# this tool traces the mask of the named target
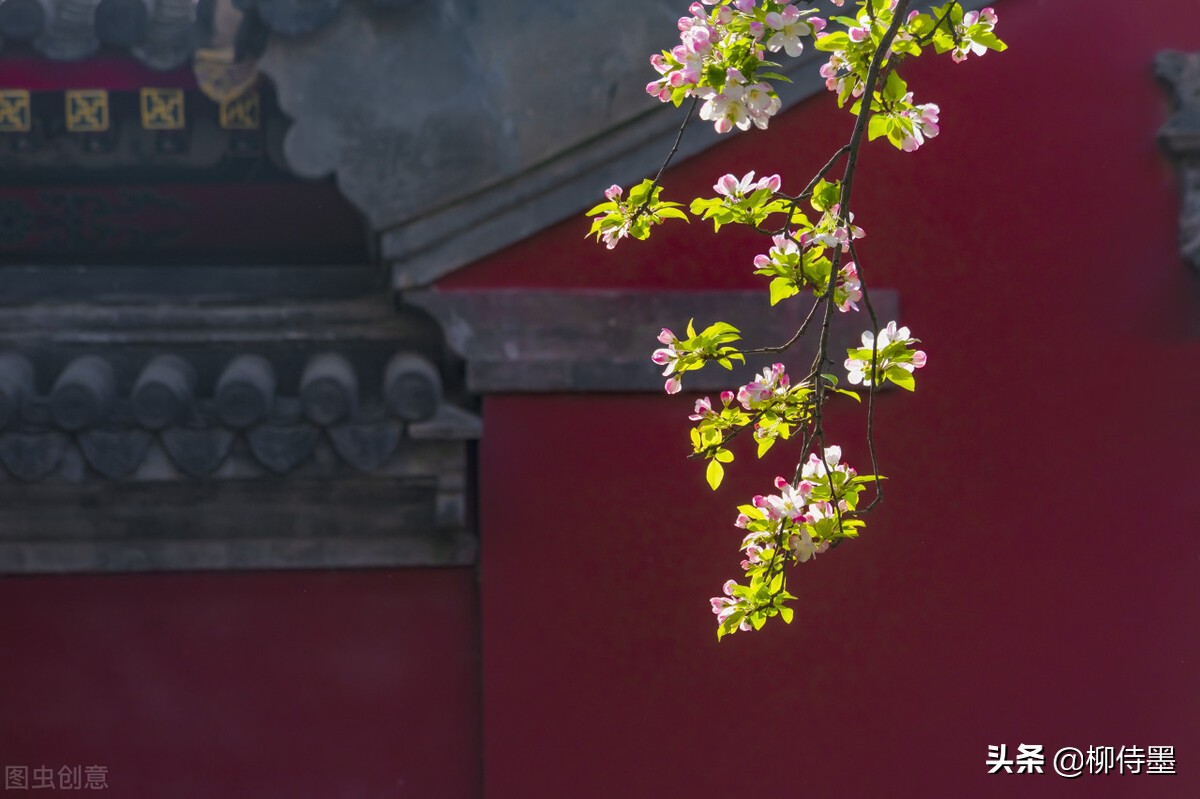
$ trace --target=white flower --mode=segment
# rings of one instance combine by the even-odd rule
[[[810,34],[811,29],[809,24],[801,19],[800,11],[796,6],[787,5],[782,12],[771,12],[766,15],[765,20],[767,26],[775,31],[766,42],[767,49],[773,52],[778,52],[781,48],[785,50],[789,56],[794,57],[801,55],[804,47],[800,37]]]

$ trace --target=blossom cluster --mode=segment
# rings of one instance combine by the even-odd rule
[[[861,336],[862,348],[849,350],[844,366],[848,371],[848,379],[851,384],[868,386],[881,381],[891,382],[912,391],[915,386],[913,371],[926,365],[927,357],[923,351],[912,349],[912,345],[919,343],[918,339],[912,338],[908,327],[898,327],[896,321],[891,321],[876,335],[871,331],[865,331]],[[874,379],[872,375],[872,361],[873,357],[875,361]]]
[[[948,2],[925,13],[912,10],[900,25],[885,55],[883,74],[888,78],[869,101],[873,114],[870,135],[872,139],[885,135],[897,148],[912,152],[938,133],[939,107],[933,103],[916,104],[895,69],[892,56],[919,56],[923,45],[932,44],[938,53],[950,52],[956,62],[964,61],[969,53],[979,56],[989,49],[1002,50],[1007,46],[992,33],[998,18],[992,8],[964,13],[958,2]],[[824,31],[817,35],[816,48],[829,53],[828,61],[819,69],[828,89],[837,94],[839,106],[864,94],[870,65],[894,19],[897,0],[862,0],[857,17],[835,17],[834,21],[846,26],[846,31]],[[862,98],[852,107],[853,114],[861,114]]]
[[[744,557],[741,566],[749,583],[743,585],[731,580],[724,585],[724,596],[711,598],[710,603],[718,622],[718,635],[761,628],[767,618],[778,615],[790,623],[792,612],[782,603],[793,597],[786,592],[785,567],[791,563],[806,563],[841,539],[857,537],[864,523],[855,516],[860,493],[876,476],[859,476],[853,468],[841,461],[842,452],[839,446],[829,446],[819,455],[812,452],[803,467],[798,482],[778,476],[775,481],[776,494],[755,496],[749,505],[740,506],[735,526],[746,531],[741,546]]]
[[[653,351],[651,359],[654,363],[665,367],[663,375],[669,377],[663,386],[668,394],[678,393],[682,389],[681,377],[684,372],[701,369],[708,361],[714,361],[731,370],[733,361],[744,362],[744,356],[730,343],[740,338],[739,331],[728,323],[717,322],[698,333],[694,330],[693,322],[689,320],[686,339],[679,339],[669,328],[662,328],[657,340],[666,346]]]
[[[720,394],[721,408],[715,410],[709,396],[696,400],[694,411],[688,418],[696,423],[691,433],[694,455],[708,459],[707,479],[715,491],[723,479],[723,464],[733,461],[734,455],[726,446],[727,442],[740,431],[753,425],[753,437],[758,443],[758,454],[761,458],[776,439],[789,437],[794,427],[808,421],[811,415],[811,385],[804,383],[793,385],[782,364],[777,363],[765,369],[752,380],[737,389],[724,391]]]
[[[588,236],[594,236],[611,250],[624,238],[646,239],[650,234],[651,227],[669,218],[688,220],[686,214],[679,209],[680,203],[664,201],[660,199],[662,188],[654,181],[648,179],[630,189],[627,199],[621,186],[614,184],[604,191],[606,202],[596,205],[586,215],[594,217]]]
[[[966,61],[968,53],[978,56],[984,55],[988,49],[997,49],[994,45],[996,40],[993,32],[998,18],[993,8],[987,7],[978,11],[969,11],[962,15],[962,19],[954,24],[953,40],[957,41],[950,55],[957,64]]]
[[[834,264],[826,252],[831,249],[848,252],[852,241],[864,237],[866,231],[853,223],[854,215],[849,213],[842,218],[840,204],[834,203],[826,209],[814,226],[802,215],[793,214],[790,220],[796,227],[788,232],[772,235],[772,246],[767,253],[757,255],[754,260],[755,273],[771,277],[770,296],[772,305],[797,294],[805,287],[811,288],[815,297],[825,296]],[[855,261],[848,261],[839,267],[833,293],[833,303],[841,312],[858,311],[857,302],[863,298],[861,282]],[[833,191],[823,190],[824,195],[836,194],[838,183],[824,184]],[[824,207],[815,197],[812,205],[818,210]]]
[[[655,350],[652,354],[651,359],[655,364],[666,367],[663,372],[663,376],[669,376],[664,386],[665,390],[668,394],[678,393],[682,387],[679,377],[673,375],[682,354],[680,350],[675,348],[680,341],[669,328],[663,328],[658,337],[658,341],[667,346]]]
[[[679,18],[680,45],[651,57],[651,64],[661,77],[647,84],[646,91],[664,102],[680,103],[684,98],[695,97],[703,100],[699,117],[713,123],[718,133],[751,127],[766,128],[781,106],[778,95],[766,78],[777,79],[783,77],[762,69],[777,65],[766,60],[766,54],[782,51],[792,57],[800,56],[804,48],[803,38],[813,36],[824,29],[825,21],[808,10],[802,10],[791,1],[753,0],[706,0],[690,5],[690,16]],[[710,11],[704,6],[717,6]]]
[[[793,619],[785,573],[789,565],[809,562],[844,539],[857,537],[865,525],[861,517],[875,502],[860,508],[859,495],[882,477],[859,474],[843,460],[840,446],[825,446],[822,405],[834,392],[860,399],[856,392],[840,388],[836,377],[825,373],[829,311],[856,311],[865,294],[860,265],[851,259],[854,241],[866,235],[843,200],[842,182],[824,179],[839,157],[849,152],[843,179],[849,181],[863,128],[857,125],[852,139],[797,197],[782,193],[780,175],[724,174],[712,186],[716,196],[694,199],[687,210],[718,228],[727,224],[746,225],[771,237],[771,247],[754,258],[755,273],[770,277],[770,305],[810,289],[820,304],[829,299],[816,366],[805,380],[793,381],[782,363],[772,364],[737,388],[696,400],[690,416],[693,457],[707,460],[707,482],[715,490],[720,486],[735,436],[751,431],[761,458],[778,440],[801,439],[804,456],[791,479],[776,477],[774,493],[756,496],[738,509],[735,526],[742,530],[742,578],[725,582],[722,595],[709,600],[718,622],[718,636],[760,628],[771,618]],[[957,62],[1007,47],[993,34],[997,19],[994,9],[966,12],[957,0],[905,14],[898,0],[857,0],[854,16],[834,16],[827,22],[796,0],[700,0],[678,21],[679,45],[650,58],[658,77],[645,87],[651,95],[677,106],[689,97],[701,101],[699,115],[720,133],[766,127],[781,105],[771,81],[787,80],[767,57],[774,52],[800,56],[809,37],[829,57],[819,71],[840,106],[865,117],[867,138],[886,138],[895,148],[913,152],[940,133],[941,108],[933,102],[918,103],[896,66],[930,46]],[[914,373],[927,362],[908,328],[891,321],[881,330],[862,333],[862,347],[847,350],[848,383],[872,387],[888,382],[915,391]],[[689,219],[678,203],[661,201],[657,177],[625,191],[615,184],[605,192],[605,202],[593,208],[591,234],[611,249],[624,238],[645,239],[654,225],[670,218]],[[663,327],[651,360],[662,368],[667,394],[682,392],[682,375],[714,361],[729,370],[746,356],[734,346],[740,331],[720,321],[697,333],[690,320],[683,338]]]

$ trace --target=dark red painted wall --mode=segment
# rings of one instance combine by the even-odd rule
[[[121,797],[473,797],[479,795],[479,674],[475,577],[470,569],[381,571],[6,578],[0,584],[0,765],[108,767],[108,796]],[[41,790],[33,795],[72,796],[74,790]]]
[[[1195,282],[1176,253],[1178,183],[1154,138],[1169,109],[1150,66],[1161,48],[1200,49],[1200,3],[1156,0],[1121,10],[1082,0],[997,2],[1008,51],[962,65],[925,58],[905,72],[919,99],[942,104],[943,133],[915,156],[874,145],[863,158],[855,213],[868,232],[862,252],[872,285],[899,289],[903,316],[930,355],[915,396],[890,396],[880,401],[878,441],[889,494],[863,536],[795,574],[800,607],[794,624],[717,643],[706,599],[738,571],[733,508],[788,468],[781,461],[760,465],[744,452],[719,493],[708,492],[699,466],[686,460],[687,396],[488,397],[481,457],[485,782],[489,799],[538,796],[1179,797],[1200,794],[1200,590],[1197,586],[1198,321]],[[444,281],[446,289],[500,286],[749,287],[756,241],[679,229],[609,251],[583,240],[587,222],[575,219]],[[686,201],[727,171],[780,171],[794,190],[846,135],[851,121],[822,96],[773,124],[769,135],[748,135],[673,169],[667,194]],[[985,775],[987,745],[1065,747],[1174,745],[1177,776]],[[852,462],[863,463],[861,417],[850,412],[830,424]]]
[[[796,573],[801,605],[795,625],[716,643],[706,600],[738,569],[732,508],[786,466],[740,458],[720,492],[710,495],[695,464],[685,461],[688,399],[655,396],[487,398],[481,451],[483,739],[480,747],[475,577],[469,570],[11,579],[0,581],[0,755],[5,764],[107,764],[113,796],[406,796],[451,799],[479,795],[479,749],[488,799],[537,797],[898,796],[1190,797],[1200,790],[1200,594],[1196,586],[1196,364],[1200,359],[1194,286],[1176,254],[1177,180],[1153,141],[1168,109],[1149,66],[1162,48],[1200,49],[1200,3],[1150,0],[1109,19],[1081,0],[1008,0],[998,5],[1010,52],[966,64],[921,61],[907,73],[914,90],[943,106],[944,133],[916,156],[873,146],[865,156],[856,212],[869,234],[862,249],[873,285],[899,289],[906,322],[931,354],[917,394],[881,400],[879,443],[890,494],[863,537]],[[682,287],[753,286],[751,240],[665,232],[610,253],[582,240],[587,223],[577,218],[443,282],[447,288],[517,285]],[[821,97],[775,123],[769,136],[744,136],[673,171],[676,197],[704,191],[722,171],[781,171],[792,188],[844,138],[851,121]],[[990,744],[1176,746],[1178,776],[984,776]],[[836,413],[829,424],[861,464],[860,416]]]

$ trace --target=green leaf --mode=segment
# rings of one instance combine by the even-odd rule
[[[757,440],[757,457],[762,458],[771,448],[774,444],[776,440],[775,438],[763,438]]]
[[[915,391],[915,380],[912,374],[906,370],[896,367],[887,370],[884,375],[885,379],[909,391]]]
[[[798,293],[798,289],[793,281],[787,278],[774,278],[770,284],[770,304],[773,306],[782,300],[791,297]]]
[[[992,33],[985,32],[973,37],[975,41],[994,51],[1001,52],[1007,49],[1007,45]]]
[[[657,216],[663,219],[683,219],[686,223],[690,221],[688,216],[682,211],[677,208],[660,206],[653,211]]]
[[[814,188],[812,197],[810,203],[814,209],[819,212],[823,212],[840,201],[840,195],[841,187],[839,181],[831,182],[820,180]]]
[[[604,213],[617,210],[618,206],[617,203],[609,201],[609,202],[600,203],[586,212],[585,216],[593,216],[603,212]]]
[[[888,75],[882,94],[885,99],[894,102],[899,101],[907,92],[907,84],[894,69]]]
[[[794,611],[791,607],[781,606],[779,608],[780,615],[785,623],[790,624],[792,621],[794,615]]]
[[[716,491],[723,479],[724,473],[723,467],[719,461],[715,459],[710,461],[706,471],[706,479],[712,490]]]
[[[886,135],[888,127],[890,123],[890,118],[881,114],[875,114],[870,117],[868,125],[868,140],[873,141],[881,136]]]

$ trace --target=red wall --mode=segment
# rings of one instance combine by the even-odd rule
[[[873,145],[862,160],[855,212],[868,233],[862,252],[871,285],[899,289],[903,317],[930,354],[916,394],[880,400],[878,441],[889,494],[862,538],[796,572],[797,622],[717,643],[707,599],[739,571],[733,506],[766,489],[785,461],[756,465],[745,451],[715,496],[705,487],[701,467],[686,460],[689,396],[487,397],[481,458],[485,785],[488,798],[659,796],[1170,797],[1200,794],[1200,592],[1197,588],[1197,408],[1200,312],[1195,281],[1177,255],[1178,182],[1154,138],[1169,109],[1152,76],[1152,57],[1163,48],[1200,49],[1200,5],[1193,0],[1149,0],[1113,16],[1082,0],[997,2],[1008,51],[962,65],[925,58],[904,73],[919,97],[942,105],[943,133],[914,156]],[[506,285],[688,288],[757,286],[750,262],[760,242],[679,229],[609,251],[583,240],[587,222],[578,217],[443,282],[455,290]],[[769,134],[742,136],[671,171],[667,195],[686,200],[726,171],[781,172],[794,190],[846,135],[852,121],[821,96],[774,123]],[[1073,783],[1052,774],[986,776],[987,745],[1065,747],[1174,745],[1177,776],[1084,775]],[[830,429],[862,467],[861,416],[834,417]]]
[[[0,582],[0,766],[107,766],[110,797],[471,797],[479,795],[479,699],[475,575],[468,569],[14,578]],[[72,796],[74,790],[41,790],[33,795]]]
[[[488,397],[481,450],[483,723],[482,779],[488,799],[761,795],[858,797],[1193,796],[1200,790],[1200,594],[1196,587],[1196,366],[1200,358],[1194,283],[1176,254],[1178,184],[1153,138],[1168,109],[1150,71],[1156,50],[1200,50],[1200,9],[1194,0],[1148,0],[1109,19],[1081,0],[1006,0],[998,5],[1010,52],[960,66],[926,59],[907,70],[914,90],[943,106],[944,133],[915,156],[873,146],[864,158],[855,211],[868,234],[862,254],[873,285],[900,290],[904,317],[931,355],[917,394],[881,400],[879,446],[890,484],[865,536],[797,572],[797,622],[717,644],[707,600],[738,568],[732,508],[787,468],[780,460],[758,465],[744,452],[719,493],[709,494],[698,466],[685,460],[688,397]],[[448,799],[478,795],[481,776],[475,582],[471,570],[4,579],[0,586],[0,760],[7,765],[107,764],[112,796],[406,796]],[[746,237],[690,238],[697,226],[610,251],[582,241],[587,222],[577,218],[444,281],[446,289],[509,285],[680,287],[755,286]],[[845,137],[851,122],[822,97],[777,121],[769,135],[744,136],[672,172],[675,197],[703,191],[724,171],[781,171],[792,189]],[[1179,775],[1170,776],[985,775],[986,746],[1175,745]],[[829,425],[861,465],[861,417],[836,413]]]

